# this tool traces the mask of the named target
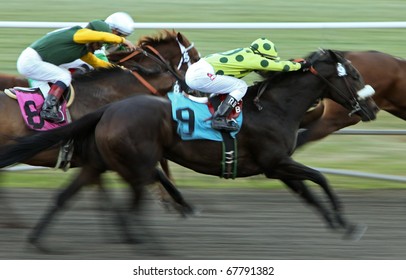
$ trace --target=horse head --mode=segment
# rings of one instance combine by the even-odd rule
[[[133,52],[118,52],[109,54],[109,60],[141,74],[150,76],[162,74],[168,72],[172,74],[174,80],[183,80],[184,74],[189,66],[200,59],[199,53],[191,42],[180,32],[164,30],[153,36],[147,36],[141,37],[137,43],[138,48]]]
[[[372,98],[375,91],[371,86],[365,84],[363,79],[358,70],[352,65],[350,61],[344,58],[343,54],[337,51],[329,50],[322,50],[312,53],[307,59],[313,65],[309,71],[324,81],[328,87],[328,90],[324,92],[323,96],[332,99],[350,111],[349,116],[355,114],[361,117],[362,121],[369,121],[375,119],[378,108]]]

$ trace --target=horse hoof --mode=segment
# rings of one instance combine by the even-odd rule
[[[351,225],[347,230],[344,236],[344,239],[349,240],[355,241],[359,241],[363,236],[368,228],[367,225],[361,224],[357,224],[359,225]]]
[[[27,241],[28,241],[29,245],[31,245],[33,248],[41,253],[51,255],[56,253],[54,252],[49,249],[48,249],[41,244],[37,238],[35,238],[29,237]]]
[[[183,206],[181,211],[182,217],[187,218],[191,216],[198,216],[200,214],[201,210],[189,205],[185,205],[187,206]]]

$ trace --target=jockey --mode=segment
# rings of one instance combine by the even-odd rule
[[[101,47],[102,43],[124,44],[130,49],[135,49],[135,45],[123,37],[114,35],[108,24],[101,20],[95,20],[88,23],[87,27],[76,26],[69,28],[59,29],[47,34],[33,43],[22,52],[17,61],[17,70],[24,76],[35,81],[39,87],[41,83],[52,83],[52,84],[40,113],[41,117],[52,122],[59,122],[63,121],[63,116],[59,109],[59,100],[64,92],[70,85],[72,78],[70,72],[59,65],[71,62],[79,58],[90,65],[95,68],[102,67],[112,67],[111,63],[102,60],[96,57],[93,52]]]
[[[212,128],[218,130],[233,131],[237,131],[239,127],[235,120],[227,120],[227,117],[233,109],[246,93],[248,86],[246,82],[241,79],[253,71],[280,71],[285,72],[289,71],[306,70],[310,67],[310,63],[305,61],[301,62],[296,62],[280,60],[276,49],[274,43],[267,39],[263,38],[259,38],[252,42],[250,47],[236,49],[220,53],[211,54],[201,59],[189,67],[185,75],[185,80],[187,84],[191,89],[213,94],[229,94],[219,106],[213,116],[212,123]]]
[[[105,21],[110,27],[113,34],[123,37],[127,37],[131,35],[134,31],[134,21],[131,16],[124,12],[116,12],[107,17]],[[101,49],[95,51],[94,54],[99,58],[105,61],[109,61],[107,55],[112,52],[117,51],[126,50],[126,47],[121,44],[104,44]],[[83,73],[87,72],[93,68],[79,59],[75,61],[63,66],[69,69],[74,69],[76,73]]]

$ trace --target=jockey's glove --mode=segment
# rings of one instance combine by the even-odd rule
[[[301,70],[303,71],[307,71],[311,68],[312,64],[309,62],[305,60],[299,62],[301,66]]]

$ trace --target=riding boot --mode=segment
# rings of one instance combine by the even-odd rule
[[[239,129],[239,125],[237,123],[234,119],[227,119],[227,117],[231,112],[237,104],[237,100],[228,94],[227,96],[221,103],[214,114],[212,120],[212,128],[218,130],[222,130],[230,132],[236,131]]]
[[[52,85],[47,97],[46,98],[42,107],[42,111],[40,112],[40,116],[44,119],[54,123],[58,123],[64,121],[64,117],[62,113],[59,108],[59,100],[66,89],[68,87],[63,83],[59,81]]]

